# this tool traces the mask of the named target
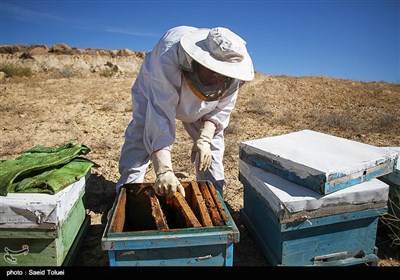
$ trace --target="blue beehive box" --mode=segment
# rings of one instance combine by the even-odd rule
[[[272,266],[333,266],[352,265],[364,263],[377,264],[377,249],[375,245],[378,220],[381,214],[386,213],[389,189],[388,185],[376,178],[341,190],[328,195],[321,195],[309,189],[284,179],[274,174],[240,161],[239,166],[239,178],[244,186],[244,207],[241,213],[243,222]]]
[[[277,175],[321,194],[328,194],[369,180],[393,172],[398,159],[398,154],[395,150],[370,145],[330,135],[309,130],[303,130],[296,132],[276,136],[242,142],[240,146],[239,158],[247,163]]]
[[[394,239],[400,236],[400,160],[398,160],[397,165],[394,172],[393,172],[378,178],[389,185],[389,193],[388,210],[388,214],[381,219],[385,220],[383,222],[390,230],[393,233]],[[400,147],[388,147],[388,148],[396,151],[400,153]]]
[[[233,266],[233,244],[239,242],[239,232],[219,193],[209,181],[200,181],[198,182],[182,182],[186,194],[185,199],[179,192],[172,198],[156,196],[150,183],[124,185],[120,189],[109,215],[109,219],[102,237],[102,249],[108,251],[110,266]]]

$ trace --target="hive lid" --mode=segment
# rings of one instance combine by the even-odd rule
[[[388,148],[378,147],[343,138],[309,130],[303,130],[297,132],[276,136],[242,142],[240,146],[240,159],[250,164],[270,172],[322,194],[327,194],[389,173],[393,172],[399,155],[397,151]]]
[[[285,216],[289,217],[296,213],[302,213],[309,216],[308,210],[327,214],[346,212],[362,208],[366,209],[373,208],[387,204],[389,190],[389,186],[380,180],[375,179],[352,186],[327,195],[321,195],[309,189],[284,179],[274,174],[248,164],[240,160],[239,165],[239,172],[244,179],[261,195],[275,215],[281,217]],[[324,208],[329,209],[329,211],[324,211]]]

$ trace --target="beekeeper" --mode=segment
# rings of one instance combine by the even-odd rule
[[[191,159],[195,163],[197,180],[209,180],[219,192],[223,195],[224,177],[223,159],[224,149],[224,130],[227,126],[238,95],[239,85],[254,78],[254,71],[252,61],[247,51],[245,41],[227,28],[219,27],[210,29],[180,26],[168,30],[155,46],[151,52],[147,53],[136,80],[132,88],[133,117],[125,131],[125,141],[122,147],[119,163],[120,177],[116,185],[117,191],[122,184],[143,182],[146,170],[151,160],[156,174],[156,181],[153,186],[157,194],[172,196],[178,191],[185,195],[184,189],[174,173],[171,158],[171,150],[176,138],[176,130],[175,119],[182,121],[184,128],[193,140]]]

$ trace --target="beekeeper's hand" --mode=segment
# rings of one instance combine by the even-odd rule
[[[184,198],[185,196],[185,191],[182,185],[178,179],[175,175],[172,168],[171,156],[170,151],[163,149],[154,152],[151,156],[157,178],[155,183],[153,187],[157,195],[164,196],[173,197],[178,190]]]
[[[214,136],[216,128],[215,124],[210,121],[204,121],[200,129],[199,137],[194,143],[192,150],[191,157],[191,161],[194,162],[197,154],[199,155],[199,162],[198,169],[201,171],[205,171],[210,168],[212,159],[211,148],[211,140]]]

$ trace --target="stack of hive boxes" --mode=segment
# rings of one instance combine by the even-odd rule
[[[392,239],[397,240],[397,246],[398,244],[398,239],[400,236],[400,160],[398,160],[394,172],[393,172],[378,178],[389,185],[389,192],[388,211],[388,215],[383,220],[383,222],[392,233],[394,238]],[[388,148],[396,151],[400,154],[400,147],[388,147]]]
[[[364,263],[377,264],[376,232],[379,216],[387,211],[389,186],[376,178],[392,172],[398,159],[398,153],[392,150],[373,146],[309,130],[304,130],[288,134],[243,142],[240,146],[239,178],[244,186],[244,207],[241,214],[244,224],[260,247],[271,265],[292,266],[325,265],[350,265]]]
[[[90,175],[90,170],[87,175],[53,195],[42,193],[10,193],[6,196],[0,196],[0,266],[65,266],[72,265],[76,254],[76,250],[83,238],[85,232],[90,224],[90,216],[86,214],[84,199],[86,182]]]

